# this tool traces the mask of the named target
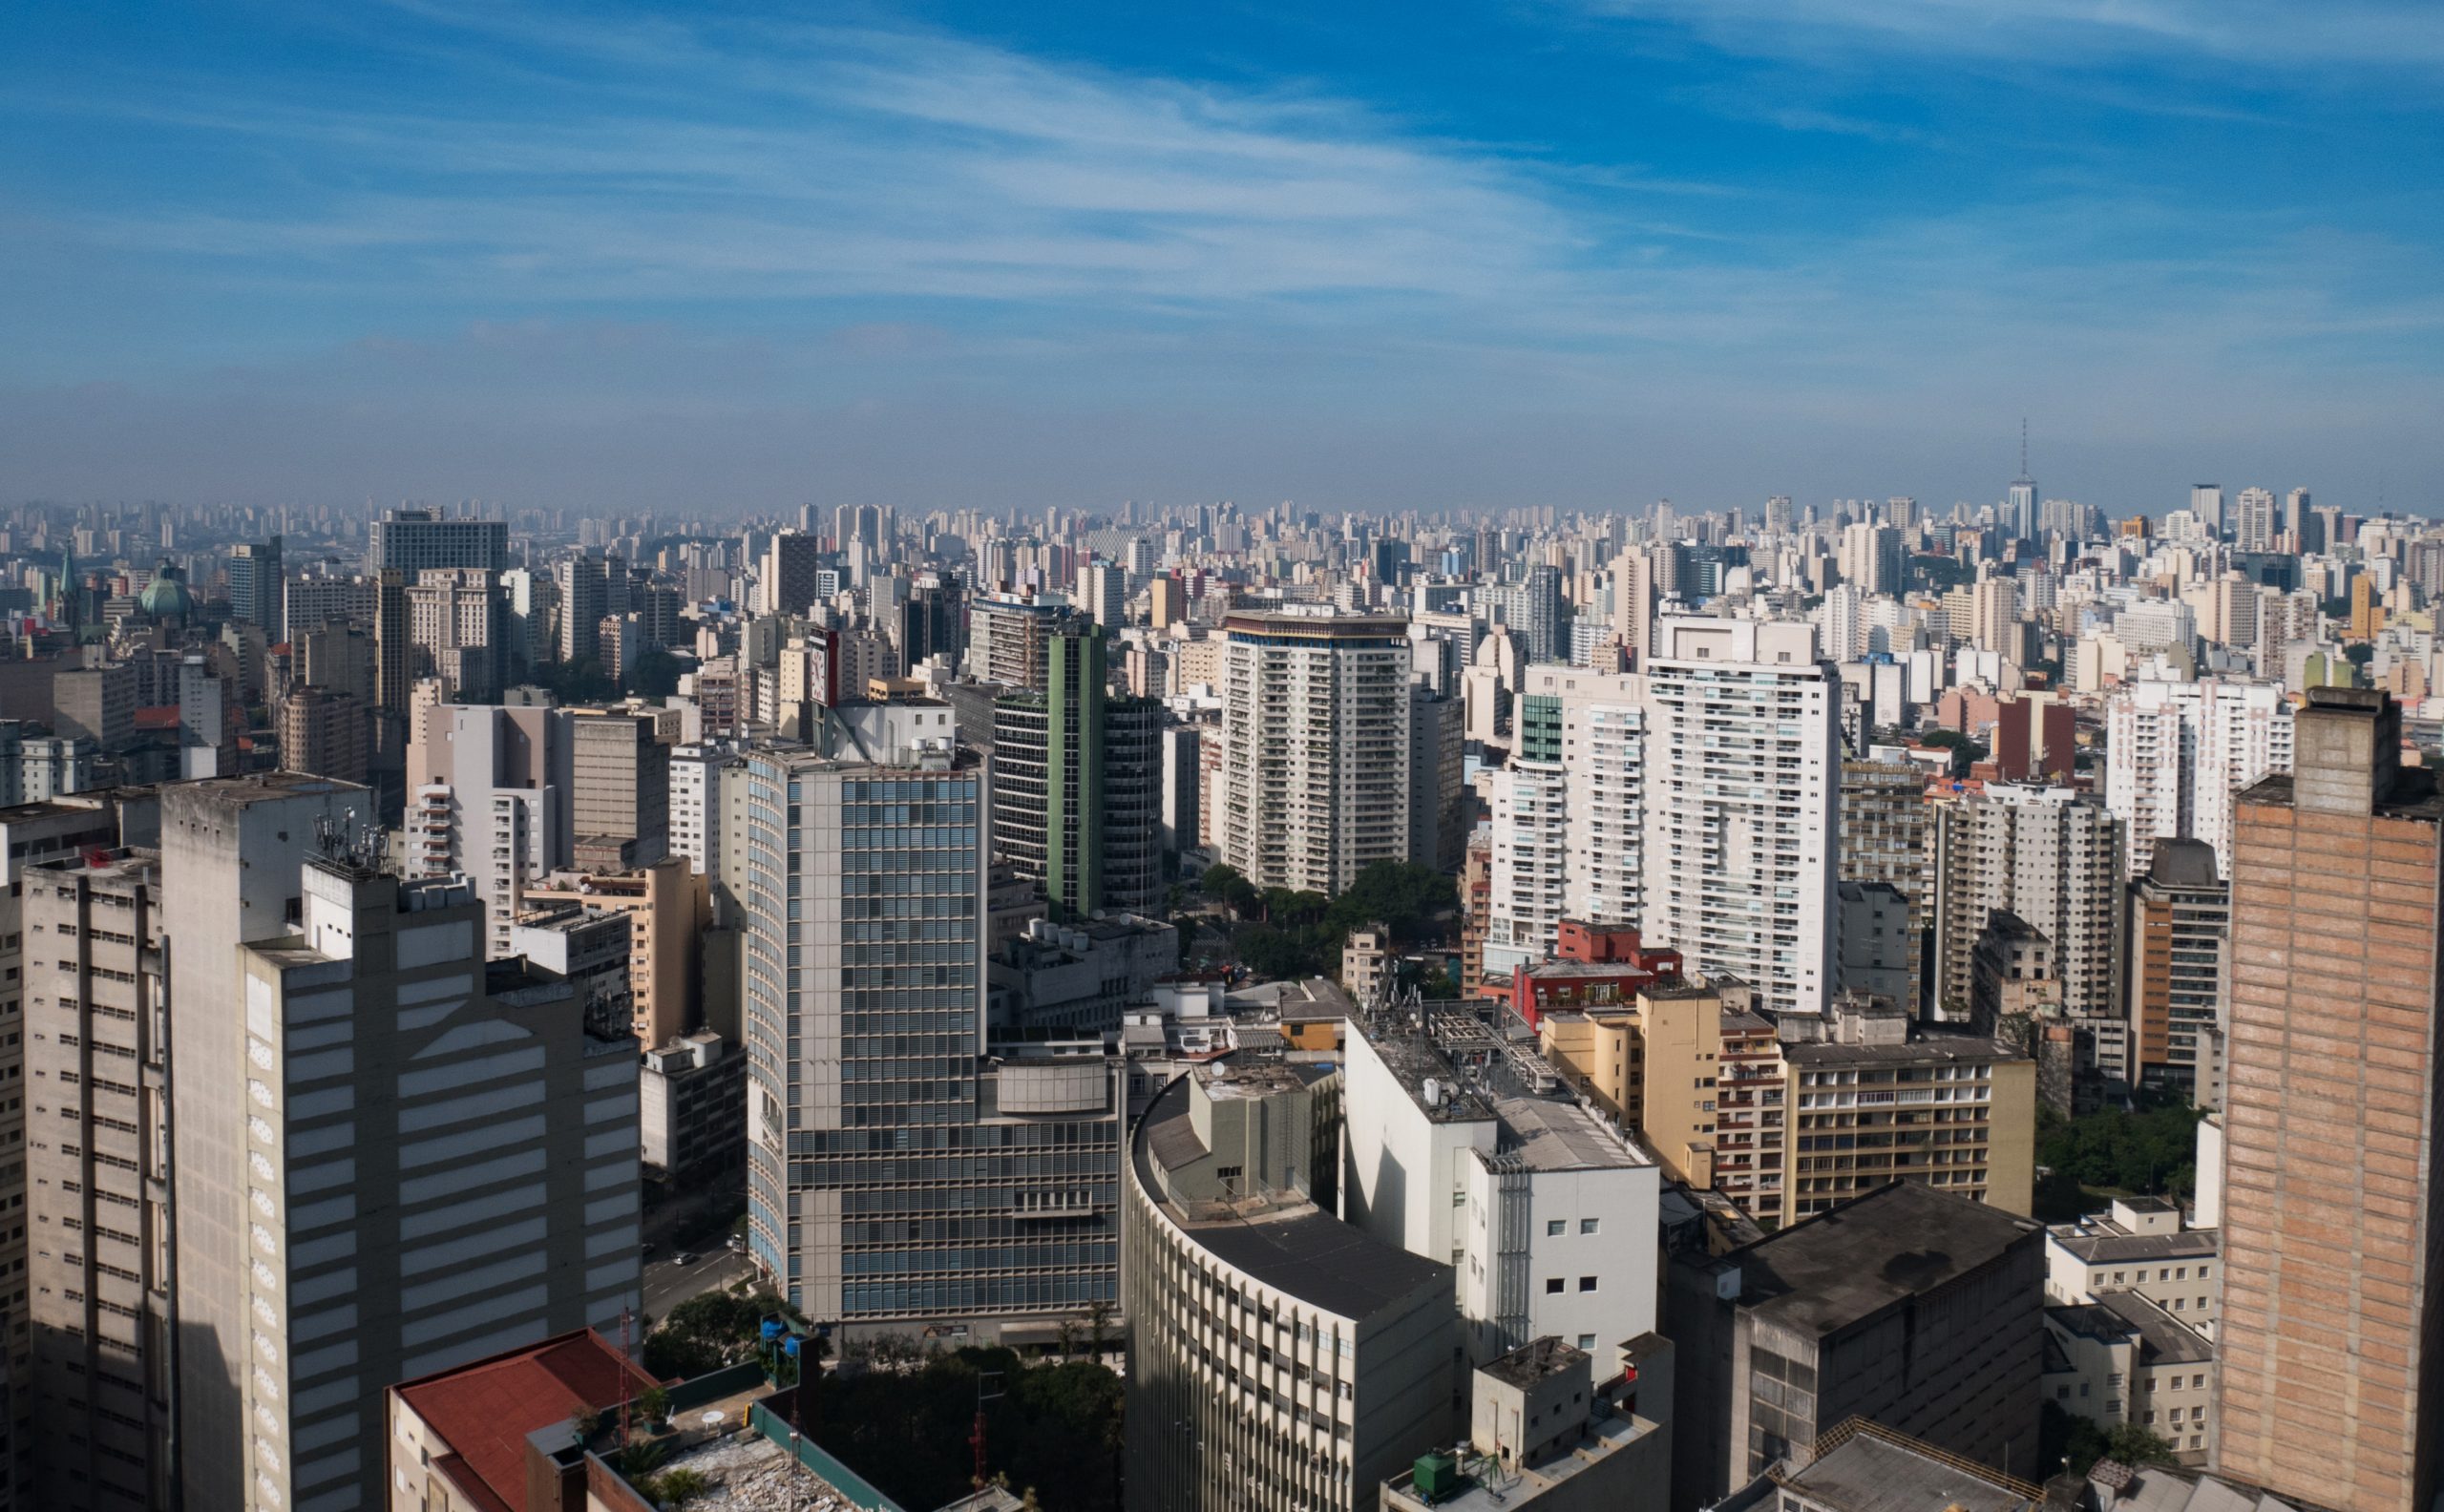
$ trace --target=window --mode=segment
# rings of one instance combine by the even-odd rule
[[[1564,1220],[1555,1219],[1547,1221],[1546,1231],[1549,1236],[1559,1236],[1565,1231],[1566,1224]]]
[[[1592,1275],[1586,1275],[1579,1278],[1577,1290],[1582,1293],[1597,1292],[1597,1277]]]
[[[1545,1290],[1547,1294],[1558,1294],[1564,1292],[1564,1282],[1562,1278],[1555,1277],[1546,1279]]]
[[[1577,1347],[1583,1351],[1592,1351],[1595,1347],[1595,1341],[1596,1335],[1592,1334],[1581,1334],[1577,1338]]]
[[[1596,1218],[1582,1218],[1580,1222],[1579,1230],[1581,1234],[1586,1235],[1595,1234],[1599,1231],[1600,1220]]]

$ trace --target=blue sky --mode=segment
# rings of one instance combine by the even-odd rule
[[[1998,496],[2028,416],[2044,491],[2121,511],[2177,506],[2191,480],[2308,486],[2345,507],[2433,510],[2444,491],[2442,20],[2419,0],[1529,0],[1482,5],[524,7],[473,4],[21,4],[0,54],[0,497],[348,500],[370,496],[730,511],[867,498],[908,507],[1292,497],[1325,507],[1721,504],[1908,493],[1939,505]]]

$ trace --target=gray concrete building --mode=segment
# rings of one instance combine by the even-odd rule
[[[1850,1417],[1864,1417],[2008,1474],[2034,1472],[2044,1342],[2045,1229],[2033,1221],[1912,1182],[1900,1181],[1723,1255],[1675,1254],[1668,1269],[1662,1326],[1676,1347],[1673,1506],[1683,1510],[1712,1504]]]

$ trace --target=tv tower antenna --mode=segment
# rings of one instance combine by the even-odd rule
[[[2020,464],[2019,475],[2023,478],[2029,477],[2028,457],[2028,419],[2023,416],[2021,429],[2022,432],[2020,440]]]

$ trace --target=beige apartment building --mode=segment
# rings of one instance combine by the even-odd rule
[[[664,1045],[691,1028],[691,998],[697,976],[700,934],[709,922],[709,902],[706,879],[696,876],[685,858],[671,857],[625,873],[558,873],[524,890],[523,906],[529,910],[570,905],[628,915],[631,926],[630,981],[636,1034],[644,1046]]]
[[[2438,1027],[2444,1020],[2438,930],[2444,807],[2433,771],[2401,766],[2401,709],[2383,691],[2313,687],[2296,720],[2294,774],[2266,777],[2238,795],[2233,855],[2229,1065],[2223,1122],[2221,1469],[2288,1499],[2350,1512],[2422,1512],[2435,1502],[2444,1440],[2434,1367],[2444,1318],[2433,1292],[2440,1220],[2434,1143],[2438,1111]]]

